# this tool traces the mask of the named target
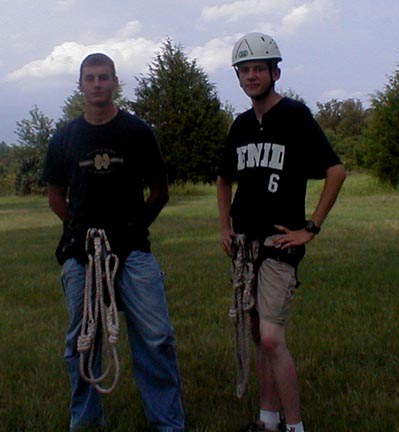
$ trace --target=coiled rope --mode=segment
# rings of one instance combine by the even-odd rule
[[[237,376],[236,385],[236,394],[239,399],[245,394],[249,380],[250,362],[251,320],[250,312],[255,306],[255,292],[254,253],[252,247],[252,243],[247,241],[245,234],[237,234],[233,241],[232,270],[233,298],[232,304],[229,311],[229,315],[235,327],[236,357]]]
[[[120,332],[118,311],[115,299],[114,282],[119,263],[118,257],[112,253],[105,231],[92,228],[87,231],[86,242],[86,249],[88,257],[88,263],[86,267],[86,273],[83,316],[82,325],[77,348],[80,355],[80,373],[83,379],[93,385],[99,393],[108,394],[113,391],[118,381],[120,373],[120,366],[117,347]],[[104,360],[108,359],[105,372],[98,377],[94,376],[93,367],[96,349],[95,344],[103,331],[105,355]],[[114,367],[114,375],[112,383],[109,387],[105,387],[100,384],[110,373],[112,366]],[[87,364],[85,366],[85,358],[88,352]]]

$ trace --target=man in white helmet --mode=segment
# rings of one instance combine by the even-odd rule
[[[281,77],[278,65],[282,58],[278,47],[273,39],[263,33],[250,33],[238,40],[233,49],[232,64],[236,71],[241,88],[252,101],[252,108],[236,117],[229,132],[224,153],[218,170],[217,189],[221,231],[221,244],[226,253],[231,255],[233,241],[236,234],[244,234],[254,251],[258,251],[257,274],[256,311],[253,315],[254,337],[257,349],[256,367],[259,382],[260,410],[259,420],[246,426],[243,430],[252,431],[275,431],[304,432],[301,416],[298,380],[294,361],[287,347],[285,336],[289,305],[297,285],[297,267],[305,252],[305,247],[318,233],[336,199],[346,175],[344,168],[306,105],[275,92],[275,82]],[[305,200],[307,179],[324,179],[324,187],[318,203],[308,221],[305,216]],[[232,186],[237,181],[237,188],[233,201]],[[284,426],[280,418],[280,409],[285,419]]]

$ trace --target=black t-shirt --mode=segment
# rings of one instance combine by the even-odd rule
[[[229,132],[224,153],[219,168],[218,175],[229,181],[238,183],[231,210],[234,232],[245,233],[251,238],[262,239],[269,235],[276,233],[275,224],[282,225],[290,229],[299,229],[305,226],[305,200],[307,180],[311,178],[320,179],[325,177],[328,168],[341,162],[331,147],[326,137],[308,109],[304,104],[289,98],[284,98],[263,116],[261,125],[257,120],[253,108],[240,114],[233,123]]]
[[[44,168],[43,181],[68,188],[68,201],[69,211],[75,226],[81,227],[80,237],[89,228],[104,228],[110,240],[112,249],[124,255],[134,249],[149,250],[147,212],[144,197],[144,185],[159,181],[163,182],[166,178],[166,169],[157,140],[148,125],[137,117],[124,111],[119,111],[115,118],[103,125],[91,125],[81,116],[70,123],[54,136],[49,146]]]

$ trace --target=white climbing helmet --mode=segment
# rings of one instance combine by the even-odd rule
[[[253,32],[247,34],[242,37],[235,43],[232,54],[232,66],[235,66],[244,61],[257,60],[272,60],[281,61],[282,59],[280,51],[275,41],[268,35],[258,32]]]

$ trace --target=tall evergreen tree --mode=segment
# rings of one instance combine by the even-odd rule
[[[169,171],[169,180],[173,182],[177,181],[210,182],[215,180],[216,165],[221,153],[222,145],[232,119],[232,109],[227,106],[223,107],[218,98],[214,85],[210,83],[205,73],[197,64],[194,59],[191,63],[185,55],[181,46],[177,46],[168,38],[150,66],[148,75],[136,77],[138,84],[135,90],[136,99],[131,104],[134,112],[153,127],[159,139]]]

